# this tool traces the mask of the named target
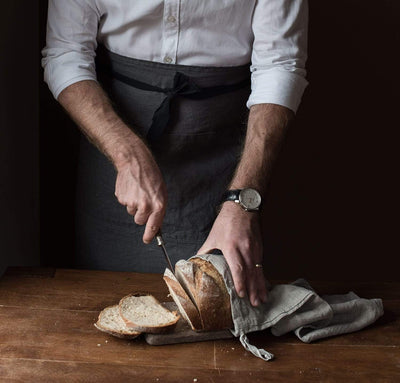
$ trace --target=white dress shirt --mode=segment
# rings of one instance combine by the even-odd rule
[[[94,60],[97,44],[101,43],[114,53],[133,58],[171,64],[202,66],[235,66],[251,63],[252,92],[246,105],[250,108],[254,104],[271,103],[285,106],[296,112],[307,83],[305,77],[306,73],[308,12],[307,0],[49,0],[47,35],[47,41],[42,53],[45,80],[55,98],[69,85],[82,80],[96,80]]]

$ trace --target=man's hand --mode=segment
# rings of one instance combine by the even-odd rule
[[[149,149],[140,137],[117,115],[102,88],[94,81],[86,80],[72,84],[61,92],[58,100],[78,125],[91,142],[110,159],[117,171],[115,194],[121,204],[127,207],[128,213],[134,216],[135,222],[140,225],[146,224],[143,240],[147,244],[153,239],[161,225],[165,214],[167,197],[165,185],[160,171]]]
[[[221,211],[216,219],[207,239],[198,252],[200,254],[205,254],[210,252],[214,249],[220,249],[225,257],[231,271],[236,291],[241,298],[247,294],[253,306],[257,306],[262,302],[266,302],[267,294],[265,279],[262,268],[255,267],[256,264],[262,264],[263,253],[263,249],[260,225],[260,216],[258,212],[248,212],[243,210],[240,206],[233,202],[225,202],[222,207]]]
[[[167,197],[166,187],[159,169],[153,157],[148,148],[144,145],[139,145],[136,149],[136,156],[115,166],[118,170],[116,183],[115,194],[121,204],[127,207],[127,212],[133,216],[137,225],[146,225],[143,240],[146,243],[150,243],[160,228],[165,214]]]
[[[235,203],[230,201],[224,203],[220,212],[204,245],[200,248],[199,253],[206,253],[216,248],[222,251],[231,270],[236,290],[239,296],[247,293],[251,302],[255,306],[266,300],[266,287],[262,268],[256,268],[255,264],[262,263],[263,245],[260,223],[261,219],[260,212],[247,212]],[[265,197],[268,182],[273,163],[277,155],[289,122],[293,117],[293,112],[282,106],[271,104],[260,104],[251,106],[245,142],[242,155],[231,183],[229,189],[255,188],[261,195]]]

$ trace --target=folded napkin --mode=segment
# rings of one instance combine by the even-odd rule
[[[263,360],[271,360],[274,356],[266,350],[258,348],[250,343],[246,334],[270,328],[272,333],[277,336],[293,331],[300,340],[307,343],[323,338],[351,332],[359,330],[375,322],[383,313],[383,304],[381,299],[364,299],[359,297],[353,292],[341,295],[329,295],[319,296],[304,279],[299,279],[290,284],[270,285],[267,302],[256,307],[252,306],[248,298],[239,298],[235,291],[233,281],[228,264],[222,255],[207,254],[195,256],[210,261],[223,277],[228,291],[230,295],[232,315],[234,327],[231,331],[235,337],[239,337],[240,341],[244,348]]]

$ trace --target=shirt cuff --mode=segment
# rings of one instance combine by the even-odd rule
[[[44,67],[44,80],[48,85],[51,92],[56,99],[63,90],[74,83],[85,80],[90,80],[97,81],[96,71],[93,59],[87,57],[73,52],[58,57],[54,57],[46,60]]]
[[[252,72],[251,78],[252,90],[246,105],[250,109],[251,105],[267,103],[276,104],[284,106],[296,113],[301,101],[301,99],[308,82],[303,76],[284,70],[275,68],[273,69],[259,70]]]

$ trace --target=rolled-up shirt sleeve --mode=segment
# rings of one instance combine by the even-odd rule
[[[49,0],[47,28],[46,45],[42,51],[42,65],[44,69],[44,79],[53,95],[57,99],[60,93],[67,87],[76,82],[84,80],[92,80],[96,81],[96,73],[94,61],[95,52],[97,45],[96,39],[100,15],[94,1],[82,0]]]
[[[296,112],[300,104],[302,96],[307,85],[305,65],[307,57],[308,4],[306,0],[258,0],[253,16],[253,29],[254,37],[251,68],[251,76],[252,90],[247,103],[248,108],[255,104],[270,103],[284,106]]]

